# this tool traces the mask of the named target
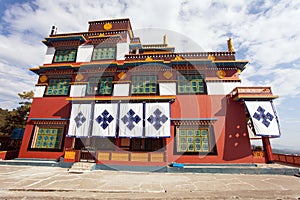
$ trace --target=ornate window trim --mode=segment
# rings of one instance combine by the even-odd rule
[[[205,82],[205,78],[201,74],[194,72],[190,73],[186,72],[187,73],[177,74],[177,94],[200,94],[207,94],[207,91]]]
[[[213,118],[185,119],[174,119],[174,118],[170,121],[175,125],[174,148],[174,154],[177,155],[217,155],[216,141],[215,139],[214,128],[213,124],[217,119]],[[181,144],[183,140],[186,144],[186,151],[180,150]],[[180,131],[186,132],[186,135],[181,135]],[[189,145],[192,145],[190,149],[189,150]],[[190,135],[187,134],[190,132]],[[187,140],[191,140],[190,142]]]
[[[131,78],[131,90],[130,90],[132,95],[143,95],[147,94],[156,95],[158,92],[159,91],[157,81],[157,76],[155,75],[133,75]]]
[[[70,91],[70,85],[71,79],[69,78],[62,78],[57,77],[53,78],[50,78],[49,82],[45,91],[45,95],[48,96],[68,96]],[[62,86],[61,90],[62,88],[64,91],[60,94],[56,92],[59,91],[60,87],[59,89],[58,86]]]
[[[55,52],[55,54],[53,58],[53,63],[71,62],[76,62],[77,50],[78,49],[57,49]]]
[[[92,59],[92,61],[109,60],[114,60],[116,59],[116,55],[117,51],[116,47],[110,46],[105,47],[101,46],[95,46],[93,52],[91,61]]]
[[[34,120],[34,124],[35,124],[30,142],[29,143],[28,149],[32,151],[48,151],[59,152],[63,151],[63,146],[65,131],[65,123],[67,123],[60,120],[59,121],[53,120],[55,121],[35,120]],[[39,140],[45,143],[44,147],[39,147],[41,144],[38,145]],[[48,128],[49,133],[44,133]],[[45,129],[42,134],[41,129]],[[53,148],[49,146],[54,145]],[[55,122],[52,125],[51,122]],[[52,135],[52,139],[50,138]],[[54,142],[50,142],[53,141],[54,139]]]
[[[105,76],[101,77],[90,77],[88,81],[86,92],[87,95],[112,95],[113,91],[113,83],[114,77],[110,76]],[[96,79],[96,81],[92,83],[91,83],[90,79]]]

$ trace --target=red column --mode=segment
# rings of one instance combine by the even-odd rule
[[[264,136],[263,135],[262,140],[263,146],[265,154],[266,159],[266,163],[274,163],[273,152],[272,154],[272,149],[269,138],[270,137]]]

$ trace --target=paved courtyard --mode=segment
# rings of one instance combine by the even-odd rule
[[[12,166],[0,165],[0,199],[105,199],[296,199],[300,200],[300,178],[295,176],[275,175],[256,175],[234,174],[204,174],[182,173],[161,173],[106,171],[98,170],[79,174],[69,173],[67,169],[56,167]]]

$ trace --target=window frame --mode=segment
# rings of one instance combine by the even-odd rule
[[[89,77],[88,82],[88,84],[86,88],[86,95],[90,96],[92,95],[109,96],[113,94],[113,88],[114,84],[113,86],[114,77],[112,76],[100,76],[102,77]],[[110,82],[111,87],[110,89],[110,93],[106,93],[102,94],[99,93],[100,91],[101,82],[103,82],[103,81],[99,81],[102,79],[108,79],[106,78],[111,78],[111,84]],[[99,78],[99,79],[97,82],[93,87],[93,88],[97,87],[97,89],[94,93],[90,93],[89,91],[91,86],[90,85],[90,79],[92,79],[93,78],[97,79]]]
[[[195,72],[194,73],[190,73],[187,72],[183,73],[178,73],[177,76],[177,80],[176,91],[177,95],[194,94],[207,94],[207,89],[206,84],[204,80],[205,79],[203,75]],[[192,80],[191,76],[199,76],[201,77],[203,90],[202,92],[198,91],[196,91],[194,92],[192,88],[194,87],[191,84]],[[183,87],[186,87],[187,81],[189,84],[189,91],[180,92],[180,83],[182,83],[186,86]],[[198,79],[193,79],[196,80],[196,85],[198,82],[198,85],[200,81],[199,77]],[[184,77],[184,79],[182,80],[180,80],[180,77]],[[199,86],[195,86],[198,88],[199,88]],[[188,79],[186,78],[189,77]]]
[[[99,61],[112,60],[116,60],[117,54],[117,50],[116,46],[106,46],[96,45],[98,46],[94,46],[92,55],[91,60],[92,61]],[[114,51],[113,58],[109,58],[107,57],[103,58],[95,59],[95,55],[96,51],[100,50],[101,49],[114,49]]]
[[[65,131],[66,129],[64,124],[35,124],[32,134],[31,139],[29,142],[28,146],[28,150],[31,151],[46,151],[59,152],[63,151],[63,146],[65,137]],[[39,135],[39,131],[41,128],[46,129],[61,129],[60,135],[60,139],[59,144],[57,148],[53,148],[45,147],[47,148],[40,147],[36,147],[37,140]]]
[[[178,125],[180,126],[175,126],[175,133],[174,140],[175,138],[174,147],[174,154],[177,155],[217,155],[216,143],[215,138],[214,129],[212,125],[208,126],[196,126],[182,125]],[[180,151],[179,149],[180,143],[179,138],[180,140],[180,130],[202,130],[206,130],[207,132],[208,146],[208,150],[206,151],[189,151],[188,148],[188,144],[187,146],[187,150],[185,151]],[[193,140],[194,146],[195,144]],[[194,136],[193,136],[194,138],[196,137]],[[188,137],[187,135],[186,138]]]
[[[56,48],[55,53],[53,57],[52,63],[63,63],[72,62],[76,62],[77,56],[77,52],[78,52],[77,48],[74,48],[60,49],[61,48],[57,49]],[[75,51],[75,54],[74,59],[70,60],[62,60],[56,61],[56,57],[58,53],[58,52],[62,52],[63,51]],[[69,54],[70,56],[70,53]]]
[[[132,95],[157,95],[159,92],[159,85],[157,79],[158,81],[158,79],[157,75],[133,75],[131,76],[130,93]],[[134,77],[155,77],[155,82],[151,82],[149,81],[150,86],[152,83],[153,85],[151,86],[155,85],[155,92],[141,92],[143,93],[137,92],[133,92],[134,87],[135,88],[139,89],[138,85],[139,86],[141,86],[141,83],[143,83],[142,86],[143,86],[143,90],[145,90],[145,82],[148,80],[144,81],[139,81],[139,82],[136,87],[134,84],[135,83],[133,79],[134,79]],[[149,90],[153,89],[151,88],[153,87],[149,86]],[[148,78],[150,79],[152,78]]]
[[[44,96],[50,96],[48,97],[55,96],[69,96],[70,92],[70,88],[71,78],[62,78],[56,77],[58,78],[54,77],[56,78],[49,78],[49,79],[46,90],[45,91]],[[48,91],[50,86],[50,82],[54,80],[66,80],[70,81],[68,83],[68,90],[66,94],[49,94]]]

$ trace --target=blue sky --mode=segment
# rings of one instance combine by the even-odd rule
[[[202,51],[227,51],[226,41],[229,36],[233,38],[237,59],[250,60],[247,68],[242,74],[242,84],[246,86],[271,86],[274,94],[281,96],[275,102],[280,121],[282,134],[281,138],[272,140],[273,146],[282,148],[287,147],[300,151],[300,134],[298,130],[300,123],[299,105],[300,99],[300,38],[300,27],[297,19],[300,19],[300,1],[284,0],[264,1],[260,0],[246,1],[234,0],[214,1],[204,0],[200,1],[192,0],[181,1],[167,0],[138,1],[132,0],[80,0],[76,1],[64,0],[47,1],[43,0],[0,0],[0,107],[11,109],[17,106],[19,100],[17,94],[19,92],[33,90],[37,77],[27,69],[42,65],[46,48],[41,41],[49,35],[51,26],[55,24],[58,28],[58,33],[86,31],[88,27],[88,21],[115,18],[130,18],[137,35],[141,37],[143,43],[161,42],[162,35],[158,38],[151,38],[144,34],[148,28],[153,28],[181,35],[190,38],[193,44],[183,44],[177,51],[192,51],[196,47]],[[169,45],[177,45],[175,40],[168,36]]]

